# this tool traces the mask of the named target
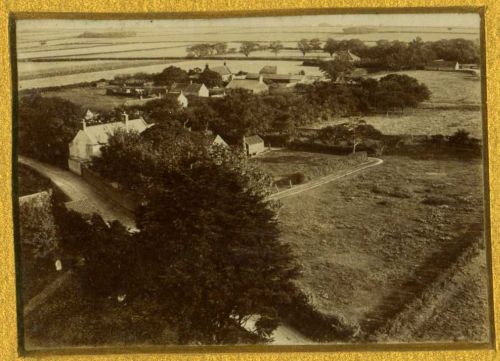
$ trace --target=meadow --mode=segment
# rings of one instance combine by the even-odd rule
[[[283,242],[290,244],[301,262],[302,274],[298,284],[308,295],[320,312],[334,314],[360,326],[363,334],[368,339],[388,327],[387,322],[421,296],[425,289],[449,267],[463,245],[464,237],[482,239],[482,168],[479,160],[467,162],[456,160],[418,160],[405,157],[383,157],[385,163],[361,174],[336,181],[303,193],[283,199],[279,216]],[[487,334],[485,318],[487,314],[487,283],[485,279],[486,259],[484,254],[471,259],[472,264],[454,275],[455,281],[445,285],[451,296],[435,307],[437,311],[421,321],[419,328],[408,333],[408,340],[431,340],[450,341],[461,338],[484,340]],[[438,287],[431,296],[437,298],[442,288]],[[471,323],[452,321],[464,318]]]

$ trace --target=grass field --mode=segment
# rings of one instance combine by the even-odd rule
[[[85,109],[90,109],[93,111],[109,111],[116,107],[122,106],[125,102],[132,98],[109,95],[106,95],[106,89],[87,87],[80,88],[63,89],[55,91],[44,91],[41,95],[45,97],[60,97],[70,101],[80,106]]]
[[[291,244],[303,267],[303,272],[298,284],[311,298],[321,312],[339,314],[351,321],[359,323],[365,332],[375,330],[415,296],[419,289],[407,288],[408,283],[419,281],[425,285],[442,271],[446,256],[460,244],[462,235],[475,224],[482,224],[482,173],[479,161],[419,160],[396,156],[384,158],[385,163],[353,178],[344,179],[284,200],[279,217],[281,224],[283,241]],[[442,307],[443,312],[454,317],[439,317],[428,322],[428,332],[448,340],[461,335],[467,339],[484,340],[485,332],[483,321],[486,316],[486,281],[482,272],[466,274],[461,281],[476,284],[474,290],[461,287],[460,292],[467,294],[466,298],[456,299]],[[449,325],[453,318],[460,318],[462,313],[474,313],[467,319],[476,320],[476,325]],[[484,271],[486,258],[477,258],[478,266]],[[438,205],[427,205],[434,199],[439,199]],[[473,336],[468,334],[468,327],[477,331]],[[453,327],[453,332],[448,332],[448,327]]]

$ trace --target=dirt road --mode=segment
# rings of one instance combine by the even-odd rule
[[[135,223],[133,217],[129,212],[113,202],[102,193],[92,186],[79,176],[66,170],[22,156],[18,156],[18,161],[23,164],[33,169],[48,178],[72,201],[84,201],[89,204],[89,208],[94,209],[107,221],[117,220],[129,228],[135,228]]]

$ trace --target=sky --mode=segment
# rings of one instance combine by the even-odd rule
[[[266,17],[229,18],[217,19],[182,19],[138,20],[88,20],[62,19],[17,20],[17,31],[35,31],[39,29],[85,29],[114,28],[118,29],[129,28],[142,28],[146,30],[161,27],[175,27],[180,26],[191,29],[199,27],[222,26],[259,28],[264,27],[310,26],[315,27],[322,23],[327,23],[333,26],[343,27],[348,26],[394,26],[399,27],[403,26],[422,27],[462,27],[479,29],[480,23],[480,16],[475,13],[436,13],[432,14],[348,14]]]

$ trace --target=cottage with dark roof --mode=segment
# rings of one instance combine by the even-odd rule
[[[246,154],[249,156],[258,155],[256,154],[262,153],[265,149],[264,141],[260,136],[256,135],[251,135],[253,136],[244,137],[243,141]]]
[[[175,83],[170,87],[169,93],[180,94],[181,92],[186,96],[209,97],[209,90],[204,84],[196,83]]]
[[[232,78],[233,75],[231,71],[227,66],[225,62],[224,61],[224,65],[220,66],[216,66],[209,69],[217,73],[222,76],[221,77],[223,82],[229,82]]]

